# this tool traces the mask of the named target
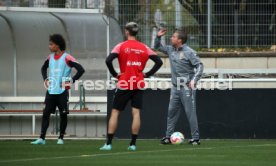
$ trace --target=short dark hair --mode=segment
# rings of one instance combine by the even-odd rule
[[[187,34],[183,28],[177,28],[175,31],[175,33],[178,33],[178,39],[182,40],[182,44],[185,44],[186,43],[188,38]]]
[[[58,34],[54,34],[49,36],[49,41],[53,42],[54,43],[59,46],[60,50],[63,51],[66,49],[66,43],[62,35]]]
[[[131,36],[137,36],[139,29],[138,24],[134,22],[130,22],[125,25],[125,30],[127,30]]]

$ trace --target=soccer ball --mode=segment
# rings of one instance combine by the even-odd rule
[[[175,132],[171,135],[170,140],[172,144],[182,144],[184,141],[184,135],[180,132]]]

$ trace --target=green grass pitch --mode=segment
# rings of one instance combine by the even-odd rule
[[[48,140],[46,145],[30,145],[30,141],[23,140],[25,141],[0,141],[0,166],[52,166],[56,165],[61,166],[80,166],[84,165],[97,166],[139,166],[143,165],[156,166],[181,165],[195,166],[199,165],[210,166],[222,166],[226,165],[241,166],[276,166],[276,140],[202,140],[202,144],[199,146],[188,145],[186,141],[183,145],[160,145],[158,140],[138,140],[137,145],[137,151],[133,152],[127,151],[129,141],[123,140],[114,140],[112,151],[102,151],[98,150],[100,146],[104,144],[104,140],[66,140],[65,145],[56,145],[56,140]]]

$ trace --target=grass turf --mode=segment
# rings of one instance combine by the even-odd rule
[[[276,140],[203,140],[201,146],[191,146],[186,143],[182,145],[160,145],[158,140],[138,140],[137,152],[130,152],[126,150],[128,146],[129,141],[119,140],[113,140],[113,151],[101,151],[97,149],[104,144],[104,141],[86,140],[65,140],[65,145],[56,145],[56,141],[52,140],[53,141],[47,141],[47,145],[30,145],[30,141],[0,141],[0,166],[13,166],[17,165],[24,166],[30,166],[34,165],[39,166],[57,165],[62,166],[90,165],[99,166],[104,165],[113,166],[132,165],[130,166],[141,165],[161,166],[176,165],[200,165],[209,166],[219,165],[217,166],[228,165],[257,166],[263,165],[268,166],[276,166]]]

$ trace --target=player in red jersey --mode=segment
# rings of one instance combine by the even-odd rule
[[[133,22],[131,22],[125,25],[125,33],[127,40],[123,42],[116,45],[106,60],[107,66],[110,72],[114,77],[118,78],[117,88],[114,97],[113,106],[111,114],[108,125],[107,142],[100,150],[112,150],[112,140],[118,124],[118,119],[120,112],[124,110],[128,102],[131,101],[133,122],[132,120],[132,138],[128,150],[136,150],[136,141],[140,128],[140,110],[142,107],[143,88],[145,87],[144,78],[149,77],[155,73],[163,64],[160,58],[149,47],[142,43],[136,40],[136,38],[139,28],[137,24]],[[143,73],[146,63],[150,59],[156,63],[151,70],[147,73]],[[112,62],[116,58],[118,58],[120,69],[120,73],[118,74],[113,67]]]

